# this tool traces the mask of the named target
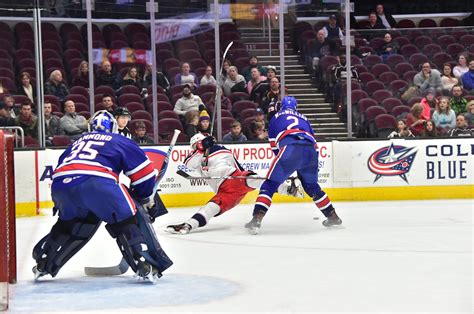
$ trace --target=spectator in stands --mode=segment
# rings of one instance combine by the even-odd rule
[[[329,16],[328,24],[323,27],[322,30],[324,34],[324,37],[331,41],[343,40],[343,34],[341,29],[337,24],[337,16],[333,14]]]
[[[314,78],[319,78],[319,61],[325,56],[334,54],[335,46],[334,41],[329,41],[331,40],[326,39],[326,35],[323,29],[322,29],[317,32],[316,39],[313,45],[307,45],[307,49],[305,53],[305,57],[307,69],[312,73]]]
[[[213,71],[212,67],[208,65],[206,68],[205,73],[201,79],[200,84],[201,85],[212,85],[217,86],[217,82],[215,78],[212,73],[213,73]]]
[[[196,74],[190,71],[190,67],[189,63],[185,62],[181,64],[181,72],[177,74],[176,75],[174,79],[176,85],[184,85],[189,84],[192,88],[193,91],[198,85],[198,80]]]
[[[474,136],[474,130],[471,128],[469,128],[466,120],[463,114],[459,114],[456,119],[456,127],[449,132],[449,136],[454,137],[470,137]]]
[[[136,86],[140,91],[140,92],[144,92],[142,90],[144,87],[144,83],[140,76],[139,75],[138,68],[134,66],[131,66],[128,70],[126,74],[122,79],[122,87],[128,85]]]
[[[202,110],[200,113],[199,118],[198,131],[201,133],[206,133],[210,134],[210,117],[206,110]]]
[[[102,97],[102,104],[104,108],[103,109],[108,111],[110,113],[114,114],[115,110],[115,106],[113,96],[112,96],[108,94],[104,94]]]
[[[194,110],[198,111],[203,104],[203,103],[200,97],[192,93],[192,85],[188,84],[184,84],[182,92],[182,97],[177,100],[174,108],[174,112],[175,112],[182,117],[184,123],[184,115],[189,111]]]
[[[399,47],[397,42],[396,41],[392,39],[392,37],[390,33],[386,33],[384,36],[384,43],[380,48],[378,54],[382,56],[384,63],[388,57],[389,56],[393,54],[397,54],[398,52]]]
[[[420,137],[425,138],[434,138],[438,137],[438,133],[433,121],[431,120],[427,120],[423,125],[423,129],[420,134]]]
[[[120,87],[120,83],[119,76],[115,73],[112,72],[112,67],[110,62],[108,61],[104,61],[96,77],[96,80],[97,86],[109,86],[113,88],[114,90],[118,90]]]
[[[240,122],[236,121],[234,121],[231,125],[231,129],[228,133],[223,136],[222,141],[225,142],[243,142],[247,141],[247,137],[242,133],[242,130]]]
[[[420,92],[422,94],[429,88],[434,88],[436,91],[441,93],[443,88],[440,72],[436,69],[432,69],[430,63],[427,62],[422,64],[421,71],[414,76],[414,85],[418,87]]]
[[[266,80],[266,76],[262,76],[258,68],[252,68],[251,73],[251,79],[247,84],[247,89],[248,93],[250,96],[250,100],[257,102],[260,102],[262,96],[266,91],[268,89],[268,85]]]
[[[255,122],[260,122],[264,124],[266,130],[268,127],[268,123],[267,123],[265,114],[262,108],[257,108],[255,112]]]
[[[88,132],[88,122],[85,117],[76,113],[75,108],[75,103],[71,100],[69,100],[64,103],[64,108],[65,114],[60,120],[60,128],[64,131],[65,135],[67,135],[73,140],[78,139],[84,133]]]
[[[89,87],[89,66],[87,61],[82,61],[79,65],[78,69],[77,70],[77,74],[74,76],[72,85],[75,86],[80,86],[84,87],[88,89]]]
[[[474,125],[474,100],[472,100],[468,102],[466,106],[466,112],[464,115],[469,126],[473,127]]]
[[[247,92],[246,85],[246,81],[244,77],[238,73],[238,69],[234,66],[230,66],[228,70],[228,74],[226,79],[224,82],[223,87],[224,95],[228,97],[232,92]]]
[[[261,75],[266,76],[267,70],[266,68],[258,63],[258,58],[255,56],[250,56],[249,59],[249,65],[243,68],[245,69],[242,70],[242,74],[245,79],[246,82],[250,81],[252,77],[251,76],[251,71],[253,68],[257,68],[261,74]]]
[[[377,22],[382,25],[387,29],[397,28],[397,23],[396,21],[391,14],[385,12],[383,4],[378,4],[377,3],[376,8]]]
[[[52,146],[52,140],[54,136],[58,135],[62,135],[63,133],[62,129],[60,127],[60,118],[52,113],[52,104],[47,102],[45,103],[44,104],[44,120],[45,128],[46,146]]]
[[[268,66],[267,67],[267,81],[270,82],[272,78],[277,77],[277,72],[275,67],[270,65]]]
[[[185,117],[186,124],[185,125],[185,132],[189,140],[190,138],[199,132],[198,128],[199,120],[199,112],[195,110],[191,110],[191,111],[186,112]]]
[[[420,135],[423,129],[425,122],[429,120],[429,116],[427,117],[423,116],[423,106],[419,103],[415,103],[412,107],[409,114],[407,116],[407,124],[410,129],[415,136]]]
[[[59,99],[62,103],[69,94],[69,91],[67,87],[63,81],[63,76],[60,70],[55,70],[51,72],[49,80],[45,83],[45,85],[44,89],[45,95],[53,95],[59,98]]]
[[[329,89],[329,97],[333,100],[336,111],[340,114],[342,119],[346,116],[344,113],[345,107],[342,102],[342,89],[343,83],[347,81],[347,77],[348,73],[346,63],[346,56],[341,54],[338,58],[339,63],[333,67],[332,72],[332,84]],[[359,77],[357,69],[352,65],[349,74],[351,80],[359,81]]]
[[[453,87],[454,86],[459,84],[459,80],[455,77],[453,75],[451,65],[450,63],[445,63],[443,66],[443,73],[441,79],[443,87],[443,94],[448,96]]]
[[[262,99],[259,106],[263,111],[264,113],[268,113],[268,109],[271,105],[272,106],[276,107],[276,104],[281,101],[281,95],[279,79],[275,77],[270,80],[270,82],[269,89]]]
[[[405,119],[398,119],[397,122],[397,129],[388,135],[388,138],[403,138],[414,137],[414,136],[407,126],[407,123]]]
[[[458,57],[458,63],[453,69],[453,73],[456,78],[460,80],[463,74],[469,71],[468,62],[467,63],[468,58],[466,54],[465,53],[461,53]]]
[[[456,116],[460,114],[465,112],[467,103],[468,103],[467,99],[463,96],[463,90],[461,86],[460,85],[456,85],[452,87],[451,94],[451,98],[449,104],[451,108],[452,109],[453,109],[456,115]]]
[[[433,109],[437,107],[438,101],[436,98],[436,93],[434,89],[433,88],[429,88],[425,90],[424,95],[424,96],[420,102],[423,107],[423,116],[427,119],[429,119],[431,115],[431,109]]]
[[[0,102],[0,127],[16,126],[15,118],[14,120],[10,115],[10,113],[8,107],[4,102]]]
[[[166,76],[157,68],[156,77],[157,81],[157,85],[161,87],[166,92],[167,94],[170,88],[170,83]],[[147,64],[145,72],[143,79],[144,83],[145,86],[148,87],[152,85],[152,66],[151,64]]]
[[[386,27],[380,22],[379,22],[377,14],[374,12],[370,12],[368,16],[368,19],[369,23],[367,27],[367,29],[377,30],[378,29],[386,29]]]
[[[12,96],[7,94],[7,95],[4,96],[3,101],[6,104],[11,117],[14,119],[19,115],[20,109],[15,104],[15,100]]]
[[[31,77],[29,73],[27,72],[22,72],[20,76],[21,84],[17,90],[19,95],[23,95],[28,97],[33,104],[36,97],[36,89],[31,83]]]
[[[461,78],[462,84],[464,89],[468,90],[471,93],[469,94],[474,94],[474,59],[473,59],[468,62],[469,67],[469,71],[463,74]]]
[[[38,139],[38,120],[37,116],[32,113],[32,103],[28,100],[22,103],[20,107],[20,111],[19,115],[15,119],[16,125],[21,127],[24,132],[24,137],[29,136],[33,138]]]
[[[443,96],[436,105],[435,110],[433,113],[432,119],[436,127],[445,129],[447,131],[455,127],[456,123],[456,117],[455,113],[449,106],[449,97]]]
[[[145,122],[139,121],[135,124],[135,134],[133,137],[133,139],[137,144],[142,145],[153,144],[154,142],[152,138],[146,133],[146,127],[144,123]]]
[[[268,140],[268,133],[265,128],[265,124],[262,122],[253,122],[250,127],[250,131],[248,140],[263,142],[267,142]]]
[[[227,78],[228,74],[229,67],[233,65],[232,64],[230,60],[226,59],[223,62],[222,76],[221,79],[223,82]]]
[[[131,139],[132,137],[131,131],[128,127],[128,123],[129,123],[131,119],[131,115],[129,110],[125,107],[118,107],[115,111],[115,117],[117,121],[118,129],[118,133],[126,137]]]

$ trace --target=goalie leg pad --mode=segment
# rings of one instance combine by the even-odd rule
[[[111,236],[115,239],[123,256],[134,272],[138,271],[139,263],[144,261],[155,267],[161,273],[173,264],[172,262],[162,249],[157,239],[148,215],[141,206],[138,206],[136,215],[119,223],[109,224],[105,226]]]
[[[94,214],[90,213],[86,218],[78,218],[67,221],[59,219],[52,228],[50,233],[38,242],[33,249],[33,258],[36,260],[38,269],[47,272],[54,278],[65,263],[74,255],[90,240],[100,226],[101,222]]]

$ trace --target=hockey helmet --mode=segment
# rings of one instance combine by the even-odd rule
[[[127,107],[117,107],[114,113],[116,117],[125,116],[131,117],[131,114]]]
[[[198,143],[202,141],[202,140],[206,138],[206,136],[205,135],[201,133],[198,133],[191,137],[190,141],[190,145],[193,150],[195,150],[197,146]]]
[[[297,104],[297,102],[295,98],[291,96],[286,96],[282,99],[281,104],[281,110],[287,109],[291,109],[296,110]]]
[[[117,122],[113,115],[111,113],[106,110],[100,110],[93,115],[90,120],[90,127],[92,131],[101,132],[119,133],[118,132],[118,127]]]

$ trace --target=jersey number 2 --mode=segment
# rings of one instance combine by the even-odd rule
[[[288,120],[293,120],[293,123],[290,123],[287,127],[286,129],[288,130],[293,128],[294,126],[298,125],[298,121],[299,122],[297,117],[291,116],[289,116],[285,119]]]
[[[80,142],[73,147],[69,156],[64,159],[64,162],[68,162],[76,158],[77,157],[80,159],[94,160],[99,152],[97,150],[92,147],[95,146],[101,146],[105,145],[105,142],[89,141],[85,142]]]

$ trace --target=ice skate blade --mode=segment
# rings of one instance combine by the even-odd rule
[[[137,280],[139,282],[147,283],[152,284],[154,285],[158,283],[159,279],[162,276],[158,273],[154,274],[151,272],[147,275],[146,276],[142,276],[138,275],[138,271],[134,276]]]
[[[32,269],[34,276],[34,281],[40,281],[39,279],[44,276],[48,274],[47,272],[42,272],[37,269],[37,266],[34,266]]]
[[[252,228],[248,228],[248,233],[251,235],[258,235],[259,233],[259,229],[261,228],[254,227],[250,227]]]
[[[187,229],[182,229],[178,231],[171,227],[167,227],[165,230],[165,232],[172,234],[183,235],[187,234],[191,231]]]

